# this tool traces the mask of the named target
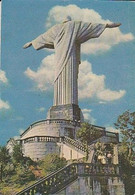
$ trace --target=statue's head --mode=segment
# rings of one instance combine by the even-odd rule
[[[64,23],[68,22],[72,20],[70,16],[68,16],[64,19],[63,23]]]

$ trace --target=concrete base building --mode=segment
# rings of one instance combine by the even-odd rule
[[[20,141],[22,146],[22,150],[25,156],[27,156],[36,161],[44,158],[47,154],[51,153],[55,153],[62,157],[66,158],[68,160],[79,160],[85,157],[86,157],[86,149],[84,145],[78,140],[77,139],[76,134],[81,124],[81,115],[78,117],[80,120],[78,121],[76,116],[75,118],[75,115],[73,120],[73,111],[72,113],[71,110],[71,106],[68,105],[61,108],[61,105],[57,108],[51,108],[49,111],[49,115],[48,119],[36,122],[31,125],[22,133],[20,137]],[[94,156],[94,147],[95,143],[100,142],[107,144],[114,143],[117,147],[118,139],[118,134],[116,133],[106,132],[104,127],[94,126],[95,130],[101,131],[102,133],[101,137],[89,145],[89,162],[93,162]],[[69,107],[68,116],[72,118],[72,120],[68,120],[64,119],[65,115],[61,112],[62,109],[65,110]],[[113,160],[117,165],[118,163],[118,158],[116,158],[119,154],[115,155],[115,159]],[[116,148],[115,153],[116,154],[117,153]],[[80,110],[77,108],[79,111],[80,114]],[[63,119],[58,119],[58,118],[62,118]]]
[[[46,120],[39,121],[35,123],[34,123],[22,134],[20,139],[22,144],[22,148],[24,155],[28,156],[34,160],[42,159],[46,154],[51,153],[55,153],[60,154],[60,143],[62,139],[61,138],[66,136],[68,137],[75,138],[75,133],[79,127],[80,125],[80,123],[74,122],[69,120],[61,119],[48,119]]]

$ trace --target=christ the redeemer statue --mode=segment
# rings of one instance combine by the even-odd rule
[[[54,106],[70,104],[73,104],[78,105],[78,73],[80,61],[80,50],[81,44],[93,38],[98,38],[106,28],[113,28],[118,27],[122,24],[118,23],[108,24],[97,24],[87,23],[80,21],[73,21],[68,15],[67,20],[60,24],[57,24],[51,28],[46,32],[30,42],[26,43],[23,48],[27,48],[31,46],[32,46],[37,50],[43,49],[44,48],[48,48],[55,49],[55,60],[54,62],[56,66],[56,74],[54,78]]]

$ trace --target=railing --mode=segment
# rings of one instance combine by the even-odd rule
[[[34,184],[30,186],[15,195],[36,195],[36,193],[39,193],[41,195],[46,195],[53,194],[64,188],[72,182],[78,178],[78,176],[89,176],[93,175],[100,176],[119,176],[119,167],[116,165],[104,165],[85,163],[73,163],[59,170],[40,180]]]
[[[59,137],[47,136],[33,136],[35,137],[30,137],[25,139],[24,142],[25,143],[38,142],[59,142]]]
[[[86,146],[79,141],[78,140],[74,140],[66,136],[62,137],[63,144],[64,143],[71,145],[77,149],[82,150],[80,151],[86,152],[87,148],[86,150]]]
[[[65,142],[65,143],[70,145],[76,148],[77,149],[83,151],[81,152],[86,152],[87,150],[88,149],[89,154],[92,149],[93,151],[93,145],[89,145],[87,149],[86,145],[85,145],[81,142],[77,140],[74,140],[66,136],[64,136],[63,138],[62,136],[62,141]]]
[[[59,119],[47,119],[45,120],[38,121],[30,125],[21,135],[21,137],[26,134],[26,132],[30,130],[32,128],[36,126],[50,124],[63,124],[77,126],[75,125],[80,126],[80,122],[76,122],[71,120]]]
[[[46,195],[50,194],[55,193],[61,189],[62,188],[66,186],[64,185],[68,185],[68,184],[76,179],[77,179],[78,175],[77,174],[77,164],[73,163],[75,164],[71,164],[55,172],[44,178],[27,188],[16,194],[17,195],[35,195],[37,193],[44,194],[42,195]]]
[[[59,142],[60,140],[60,138],[59,137],[47,136],[33,136],[35,137],[30,137],[25,139],[24,142],[25,143],[40,142]],[[77,140],[74,140],[66,136],[62,137],[61,136],[61,140],[62,142],[67,144],[73,147],[78,150],[82,150],[80,151],[85,152],[87,151],[86,145],[85,145],[81,142]],[[93,148],[93,145],[89,145],[88,148],[89,153]]]
[[[39,136],[41,137],[37,137],[37,141],[40,142],[44,141],[47,142],[58,142],[59,140],[59,138],[58,137],[46,136]]]
[[[105,175],[103,176],[108,175],[113,175],[111,176],[115,175],[119,175],[119,167],[118,165],[106,164],[102,165],[104,164],[95,164],[97,163],[93,164],[86,163],[81,165],[83,168],[82,175],[96,175],[98,176]]]
[[[108,132],[109,131],[104,131],[104,132],[103,136],[100,137],[90,143],[91,145],[97,142],[102,142],[100,141],[105,135],[106,138],[110,138],[111,141],[108,142],[118,143],[119,141],[119,137],[118,133]]]
[[[115,141],[116,139],[116,142],[119,142],[119,134],[114,132],[105,131],[105,136],[109,137]]]

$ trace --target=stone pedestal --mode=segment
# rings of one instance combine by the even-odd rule
[[[61,105],[53,106],[49,109],[47,119],[62,119],[74,121],[78,122],[82,122],[83,120],[83,116],[81,110],[78,105],[72,104],[68,104],[64,105]]]

